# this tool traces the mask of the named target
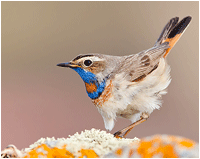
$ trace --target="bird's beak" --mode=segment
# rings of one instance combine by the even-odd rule
[[[71,62],[66,62],[68,63],[60,63],[56,65],[62,67],[67,67],[72,68],[81,67],[79,65]]]

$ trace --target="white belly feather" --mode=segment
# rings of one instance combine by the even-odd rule
[[[159,63],[158,68],[151,73],[146,76],[143,80],[136,82],[132,82],[125,80],[126,73],[118,74],[115,77],[112,81],[108,81],[107,80],[108,84],[112,82],[113,87],[112,92],[108,100],[107,100],[101,105],[96,104],[96,105],[104,120],[105,126],[107,130],[112,130],[114,126],[114,121],[116,117],[121,117],[126,118],[134,122],[139,119],[142,112],[147,112],[145,113],[151,114],[154,109],[159,109],[162,103],[161,100],[161,95],[167,94],[166,89],[171,82],[170,73],[170,67],[166,62],[164,58],[161,58]]]

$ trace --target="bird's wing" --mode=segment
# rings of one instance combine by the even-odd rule
[[[115,71],[114,74],[119,74],[124,73],[124,77],[122,77],[132,82],[136,82],[142,79],[147,75],[157,68],[160,59],[165,53],[167,48],[168,49],[169,47],[168,42],[167,42],[160,45],[141,52],[137,54],[132,55],[125,57],[119,66]]]

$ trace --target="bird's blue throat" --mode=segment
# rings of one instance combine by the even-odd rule
[[[79,67],[75,67],[77,68],[71,68],[77,72],[85,83],[86,89],[86,91],[88,95],[91,99],[97,99],[102,93],[103,92],[106,85],[106,81],[107,77],[104,81],[103,79],[103,82],[99,83],[96,77],[96,75],[88,71],[86,71]]]

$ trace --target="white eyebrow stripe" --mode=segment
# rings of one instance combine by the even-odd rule
[[[77,60],[79,63],[79,61],[88,60],[88,59],[92,61],[102,61],[104,60],[96,56],[90,56],[92,57],[87,56],[89,57],[84,57],[82,58]]]

